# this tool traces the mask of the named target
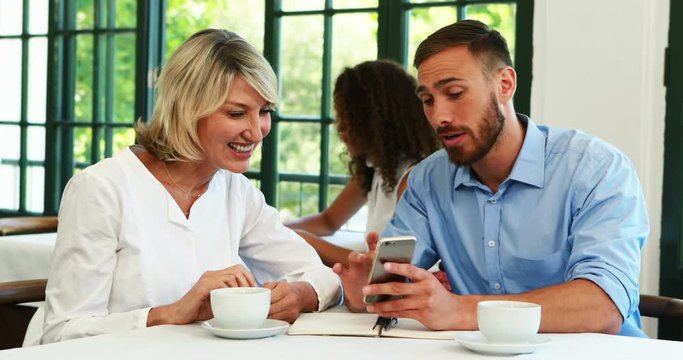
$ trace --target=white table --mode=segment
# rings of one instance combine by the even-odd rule
[[[33,234],[0,236],[0,282],[14,281],[47,278],[49,273],[57,233],[44,233],[42,234]],[[339,245],[357,251],[365,251],[365,236],[364,232],[347,231],[341,230],[325,239]]]
[[[53,251],[56,239],[56,233],[44,233],[42,234],[32,234],[20,235],[0,236],[0,282],[47,278],[48,276],[52,260]]]
[[[456,341],[326,336],[293,336],[281,335],[269,338],[253,340],[231,340],[215,337],[197,324],[181,326],[162,326],[26,348],[0,351],[0,359],[85,359],[89,360],[120,359],[180,359],[184,360],[193,359],[344,359],[348,360],[369,359],[408,359],[412,360],[431,359],[479,359],[489,357],[471,352],[459,345]],[[552,341],[536,353],[517,357],[532,359],[564,359],[573,360],[596,359],[604,360],[611,359],[627,360],[632,359],[680,359],[683,355],[683,343],[679,342],[596,334],[548,334]]]

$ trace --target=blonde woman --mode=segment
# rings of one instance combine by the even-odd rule
[[[42,341],[46,343],[163,324],[184,324],[212,318],[208,294],[210,290],[223,287],[263,286],[272,290],[269,317],[293,322],[301,312],[321,310],[340,301],[339,277],[321,263],[314,250],[292,231],[281,224],[276,210],[266,204],[262,195],[241,173],[247,170],[252,153],[271,128],[271,113],[278,101],[276,78],[270,65],[252,46],[236,34],[223,30],[209,29],[196,33],[178,48],[165,66],[159,78],[157,103],[150,124],[137,124],[138,144],[75,175],[65,188],[59,215],[59,227],[53,265],[48,283]]]

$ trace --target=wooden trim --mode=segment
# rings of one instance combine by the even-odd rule
[[[16,217],[0,218],[0,236],[23,234],[40,233],[56,232],[58,223],[56,216],[41,216],[39,217]]]
[[[47,282],[47,279],[37,279],[35,280],[29,280],[9,282],[0,283],[0,305],[4,305],[17,304],[29,302],[41,301],[45,301],[45,290]]]

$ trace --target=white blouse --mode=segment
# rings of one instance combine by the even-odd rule
[[[400,176],[392,192],[386,193],[382,188],[384,181],[379,168],[375,168],[372,181],[371,188],[367,195],[367,201],[368,211],[366,228],[366,232],[375,231],[381,233],[393,217],[398,200],[397,195],[399,185],[408,172],[412,167],[412,163],[404,160],[400,162],[396,172]]]
[[[65,187],[59,214],[59,225],[53,263],[47,286],[43,343],[145,327],[150,308],[175,302],[185,294],[205,271],[221,269],[237,264],[245,264],[260,284],[273,281],[306,281],[312,285],[318,296],[319,311],[339,302],[341,286],[339,279],[330,269],[322,264],[313,248],[280,222],[277,211],[265,203],[263,196],[243,175],[219,170],[210,182],[207,190],[193,205],[188,220],[164,187],[148,170],[129,148],[111,158],[103,160],[75,175]]]

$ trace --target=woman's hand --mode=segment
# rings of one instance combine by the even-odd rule
[[[333,266],[333,271],[338,274],[342,281],[345,297],[344,302],[348,309],[353,312],[366,312],[366,306],[363,301],[362,288],[368,284],[368,275],[371,269],[376,247],[379,237],[377,232],[373,231],[367,234],[366,241],[370,250],[366,253],[353,252],[349,254],[348,261],[348,267],[343,266],[340,262]]]
[[[285,282],[273,282],[266,283],[262,286],[271,290],[271,303],[268,318],[282,320],[292,323],[298,318],[301,313],[313,311],[317,310],[318,306],[317,294],[311,285],[306,282],[295,282],[291,283]]]
[[[147,322],[147,326],[151,326],[165,324],[185,324],[197,321],[210,319],[214,316],[211,310],[209,292],[214,289],[230,287],[252,287],[256,286],[256,282],[252,274],[245,268],[241,265],[235,265],[221,270],[205,272],[187,293],[180,299],[172,304],[154,308],[149,311]]]

